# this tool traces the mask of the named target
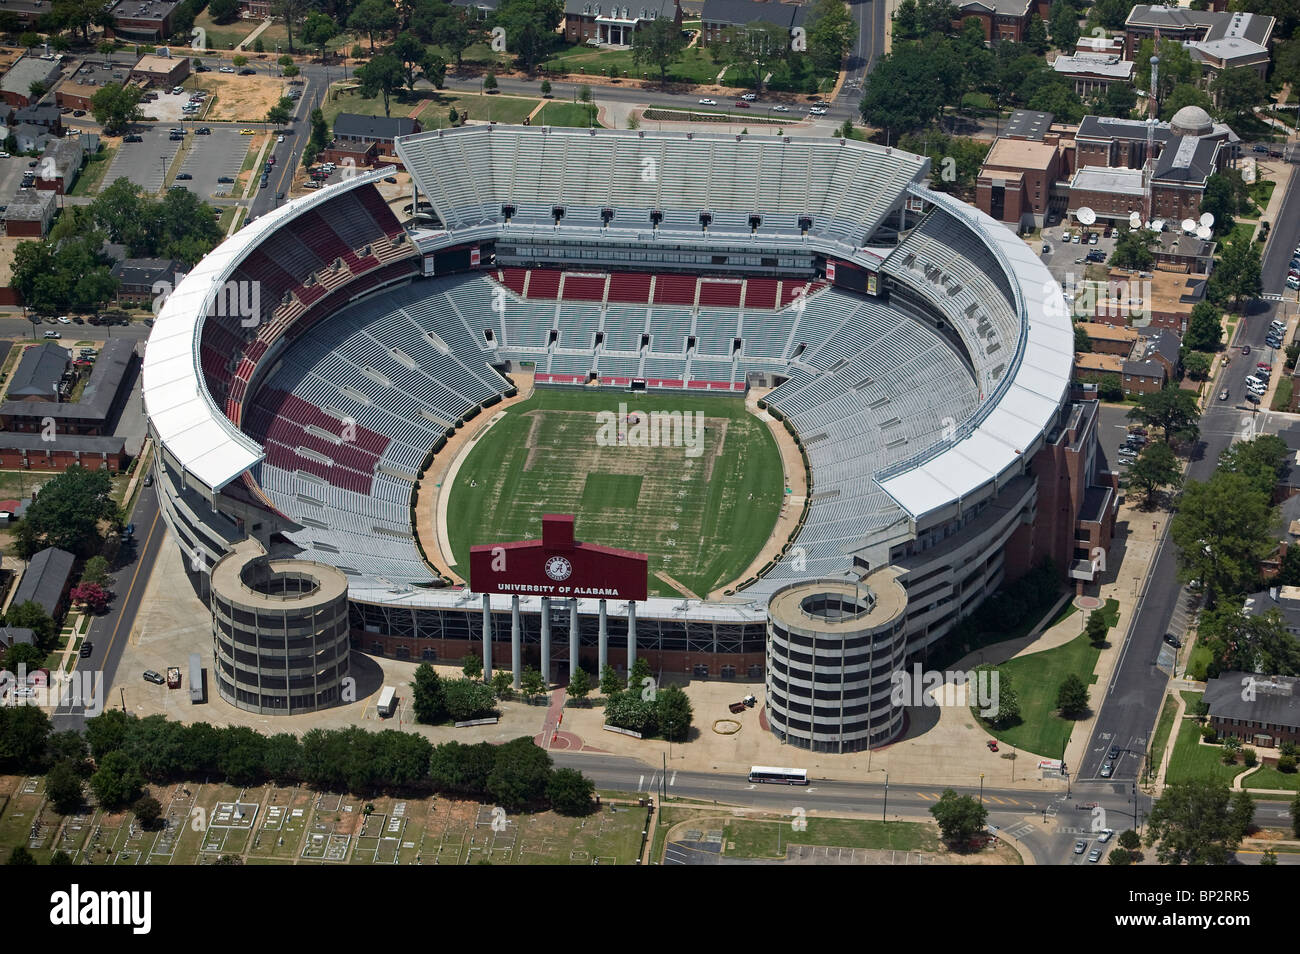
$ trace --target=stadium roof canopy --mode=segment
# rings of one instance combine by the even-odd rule
[[[279,207],[249,223],[205,256],[164,301],[151,334],[143,364],[142,389],[146,412],[156,437],[186,473],[215,493],[261,460],[264,455],[258,443],[240,431],[215,404],[202,380],[200,345],[204,320],[221,290],[241,261],[274,231],[297,216],[349,190],[380,179],[385,174],[382,170],[355,177]]]

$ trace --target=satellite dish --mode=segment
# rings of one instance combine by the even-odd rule
[[[1097,218],[1095,211],[1089,207],[1080,207],[1076,213],[1077,220],[1084,226],[1089,226],[1095,223]]]
[[[1199,221],[1201,226],[1209,227],[1213,226],[1215,220],[1214,213],[1206,212],[1200,216]]]
[[[1161,232],[1165,231],[1166,219],[1155,219],[1152,224],[1151,227],[1154,231]]]
[[[1184,219],[1181,223],[1181,227],[1184,232],[1190,234],[1194,233],[1197,228],[1197,222],[1192,219]]]
[[[1207,225],[1202,225],[1197,228],[1196,233],[1197,237],[1203,240],[1207,240],[1210,239],[1213,233],[1211,227]]]
[[[1141,225],[1141,216],[1139,212],[1135,211],[1130,214],[1129,221],[1130,228],[1135,229],[1139,228]]]

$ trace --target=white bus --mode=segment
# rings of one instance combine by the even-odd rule
[[[783,768],[764,766],[752,766],[748,778],[749,782],[760,783],[771,783],[795,785],[808,785],[807,771],[802,769]]]
[[[394,687],[390,686],[385,686],[382,691],[377,704],[378,714],[384,718],[390,717],[394,712],[396,701],[396,691]]]

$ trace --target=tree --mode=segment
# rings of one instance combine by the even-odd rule
[[[324,47],[339,34],[340,30],[339,24],[331,17],[319,11],[312,11],[307,13],[299,31],[299,37],[307,47],[316,48]]]
[[[513,694],[513,678],[510,670],[499,669],[494,672],[491,685],[496,696],[501,699],[509,699]]]
[[[1238,125],[1244,117],[1251,116],[1254,107],[1268,102],[1270,93],[1268,82],[1255,69],[1248,67],[1236,67],[1220,71],[1210,83],[1210,93],[1218,104],[1220,117]]]
[[[579,771],[571,768],[560,768],[554,770],[547,785],[546,794],[552,809],[561,815],[572,816],[581,816],[591,812],[595,790],[594,784]]]
[[[654,702],[642,698],[636,690],[630,689],[607,698],[605,709],[605,720],[607,724],[646,735],[653,735],[656,729],[657,708]]]
[[[1039,55],[1045,54],[1049,48],[1046,25],[1035,11],[1030,17],[1022,42],[1029,49]]]
[[[1212,303],[1203,299],[1193,307],[1189,319],[1188,328],[1183,340],[1187,347],[1198,351],[1211,352],[1220,350],[1223,333],[1221,311]]]
[[[675,685],[658,690],[655,700],[656,719],[660,734],[669,742],[683,742],[688,739],[693,717],[693,710],[689,699],[684,691]]]
[[[944,842],[952,846],[960,846],[966,844],[987,826],[987,810],[975,799],[970,796],[959,796],[953,789],[945,789],[938,802],[930,807],[930,812],[939,826]]]
[[[123,807],[136,799],[143,784],[143,779],[137,765],[124,752],[114,751],[107,754],[98,761],[99,769],[90,777],[90,786],[100,804],[110,809]]]
[[[35,866],[37,863],[35,858],[25,846],[21,845],[17,845],[11,849],[11,851],[5,864],[15,866]]]
[[[1005,728],[1021,722],[1021,711],[1017,693],[1014,688],[1011,675],[992,666],[979,666],[976,671],[997,672],[998,686],[997,711],[990,716],[988,720],[991,725],[996,728]]]
[[[162,807],[159,801],[152,796],[146,794],[137,799],[131,806],[133,813],[140,822],[144,829],[149,830],[153,827],[162,813]]]
[[[545,79],[541,81],[539,88],[540,93],[543,98],[551,97],[552,87],[550,82]]]
[[[902,0],[896,10],[893,28],[893,32],[895,40],[925,39],[936,33],[941,34],[947,33],[951,28],[951,23],[958,17],[958,9],[948,0]]]
[[[429,762],[429,777],[435,791],[481,797],[487,793],[487,778],[494,768],[496,761],[496,748],[487,742],[469,746],[458,742],[450,742],[433,747]]]
[[[23,643],[17,643],[4,651],[0,664],[6,670],[12,673],[18,672],[20,666],[25,667],[25,672],[32,672],[44,666],[48,652],[35,645]]]
[[[1159,44],[1159,89],[1155,91],[1157,104],[1163,104],[1177,85],[1184,84],[1195,85],[1200,80],[1201,66],[1191,58],[1190,53],[1176,40],[1162,39]],[[1157,50],[1152,38],[1146,38],[1139,42],[1133,59],[1135,63],[1134,80],[1140,89],[1151,91],[1150,60]]]
[[[287,97],[282,97],[279,101],[268,110],[266,121],[271,124],[276,125],[285,125],[290,122],[293,105],[293,101]]]
[[[1049,17],[1052,42],[1057,49],[1068,54],[1073,52],[1080,36],[1077,11],[1069,0],[1055,0],[1050,7]]]
[[[135,716],[120,710],[110,709],[97,716],[87,719],[85,736],[92,756],[98,761],[110,752],[119,750],[123,747],[129,727],[137,721]]]
[[[1273,675],[1292,676],[1300,675],[1300,640],[1289,632],[1281,615],[1275,609],[1259,614],[1248,613],[1242,608],[1232,603],[1223,603],[1218,607],[1202,611],[1198,631],[1198,645],[1206,647],[1212,656],[1205,675],[1211,677],[1226,671],[1263,672]],[[1253,699],[1257,692],[1252,676],[1243,680],[1242,693],[1243,699]]]
[[[71,603],[84,605],[89,612],[96,615],[102,614],[106,610],[110,595],[98,584],[92,583],[75,586],[70,592]]]
[[[65,851],[60,849],[54,852],[49,863],[52,866],[68,866],[72,865],[72,857]]]
[[[602,695],[608,697],[622,691],[626,688],[626,682],[611,665],[606,664],[601,671],[599,688]]]
[[[1185,582],[1197,580],[1203,589],[1207,607],[1214,607],[1219,597],[1249,592],[1258,581],[1260,560],[1273,549],[1271,531],[1274,514],[1270,495],[1258,489],[1247,475],[1219,471],[1207,482],[1191,482],[1184,488],[1170,533],[1179,550],[1179,578]]]
[[[1230,242],[1221,257],[1219,267],[1215,269],[1207,286],[1207,296],[1216,301],[1224,301],[1231,297],[1233,311],[1239,310],[1243,300],[1259,296],[1262,292],[1261,258],[1257,242]]]
[[[1129,229],[1120,234],[1109,263],[1113,267],[1140,271],[1149,269],[1154,262],[1154,254],[1152,248],[1156,241],[1154,233],[1146,229]]]
[[[411,22],[411,28],[422,40],[432,43],[454,57],[457,69],[461,68],[464,51],[477,40],[479,32],[471,22],[465,9],[460,7],[449,7],[444,3],[435,1],[417,7]]]
[[[497,90],[499,85],[494,72],[489,69],[483,79],[483,89],[487,92],[492,92]],[[584,86],[588,94],[588,98],[590,98],[590,88]]]
[[[1104,613],[1100,610],[1094,610],[1089,614],[1085,628],[1085,633],[1093,645],[1100,645],[1105,642],[1109,628]]]
[[[247,66],[248,62],[248,57],[241,54],[237,54],[232,57],[232,63],[235,68],[239,69]]]
[[[1203,109],[1209,114],[1214,108],[1213,100],[1197,85],[1190,83],[1180,83],[1175,85],[1171,93],[1164,101],[1161,113],[1161,119],[1167,122],[1180,110],[1188,106],[1193,106]],[[1120,86],[1122,84],[1112,84],[1112,88]]]
[[[492,688],[479,681],[471,679],[460,679],[443,682],[443,688],[448,718],[455,722],[463,722],[487,717],[495,713],[495,695]]]
[[[397,58],[388,54],[381,54],[354,71],[354,76],[360,84],[360,91],[363,98],[372,99],[379,95],[383,97],[385,116],[389,116],[391,97],[400,90],[403,84],[403,68]],[[381,2],[381,0],[362,0],[363,4],[368,3]]]
[[[1293,834],[1296,838],[1300,838],[1300,794],[1297,794],[1293,799],[1290,806],[1290,811],[1291,823]]]
[[[422,663],[415,672],[415,679],[412,684],[413,692],[413,706],[416,722],[423,724],[435,724],[443,721],[447,718],[446,702],[442,682],[434,668],[427,663]]]
[[[1077,674],[1070,673],[1058,688],[1057,707],[1063,718],[1080,718],[1087,714],[1089,707],[1088,690]]]
[[[41,549],[53,546],[84,556],[98,552],[102,542],[100,521],[111,522],[117,518],[117,507],[110,495],[112,487],[111,478],[106,470],[90,470],[74,465],[44,485],[19,526],[17,547],[19,554],[28,559]]]
[[[109,571],[109,563],[103,556],[97,555],[88,559],[83,567],[81,578],[82,584],[93,583],[105,587],[110,586],[112,581]]]
[[[331,140],[330,129],[324,117],[323,111],[319,108],[314,108],[310,115],[310,122],[311,130],[309,140],[309,147],[314,147],[319,151],[323,151],[329,144]]]
[[[546,683],[541,673],[531,666],[525,666],[521,674],[521,690],[530,701],[536,696],[546,692]]]
[[[1230,805],[1230,794],[1226,783],[1217,780],[1197,779],[1169,784],[1152,809],[1148,819],[1147,845],[1157,845],[1157,858],[1161,864],[1203,864],[1220,865],[1228,863],[1240,842],[1241,811]]]
[[[534,744],[532,738],[520,737],[496,747],[494,764],[486,779],[486,792],[508,811],[516,811],[540,803],[545,799],[552,772],[552,760],[546,752]]]
[[[83,789],[83,779],[71,762],[61,761],[53,766],[46,777],[46,794],[58,814],[68,815],[77,812],[84,800]]]
[[[660,18],[642,24],[633,34],[632,49],[633,63],[638,66],[648,65],[658,70],[661,82],[667,83],[668,67],[679,58],[686,45],[686,39],[671,18]],[[549,84],[544,82],[543,96],[549,94]]]
[[[389,47],[387,52],[394,56],[403,64],[405,81],[408,89],[413,92],[418,67],[425,55],[425,47],[417,37],[409,32],[403,32],[397,36],[393,43]]]
[[[563,0],[503,0],[497,9],[493,24],[504,29],[508,50],[516,56],[520,67],[529,73],[540,62],[556,40],[558,27],[564,11]]]
[[[762,93],[764,78],[775,65],[786,60],[790,52],[789,34],[786,29],[769,22],[761,21],[741,27],[728,27],[723,34],[723,55],[726,61],[737,66],[755,91]]]
[[[1198,351],[1186,351],[1181,360],[1182,367],[1187,377],[1194,381],[1204,381],[1208,379],[1211,366],[1211,359],[1209,355]]]
[[[1175,388],[1169,388],[1156,392],[1140,395],[1137,406],[1129,411],[1127,417],[1148,426],[1161,428],[1167,444],[1177,441],[1193,442],[1199,434],[1199,410],[1195,396],[1189,392]]]
[[[292,783],[301,779],[301,744],[297,737],[289,733],[277,733],[266,740],[263,768],[266,776],[279,784]]]
[[[39,603],[29,600],[16,606],[11,606],[5,616],[6,625],[18,628],[26,628],[32,630],[35,644],[41,651],[48,652],[52,649],[55,633],[53,620]]]
[[[238,0],[211,0],[208,4],[208,12],[211,18],[215,23],[223,25],[231,23],[239,18],[240,8]]]
[[[483,663],[481,657],[471,652],[462,659],[462,671],[465,677],[469,679],[481,679],[483,674]]]
[[[829,74],[838,72],[844,57],[852,47],[857,31],[855,21],[839,0],[814,0],[809,9],[805,22],[808,54],[816,72]]]
[[[361,0],[353,9],[346,23],[350,29],[366,35],[369,41],[371,54],[375,51],[375,33],[384,34],[395,29],[398,24],[397,12],[393,5],[382,0]]]
[[[1235,225],[1235,216],[1251,208],[1248,188],[1239,175],[1217,173],[1208,177],[1200,208],[1202,213],[1211,213],[1214,217],[1213,229],[1216,235],[1225,236],[1232,232]]]
[[[139,120],[142,115],[140,104],[143,99],[143,92],[138,86],[129,86],[125,87],[118,83],[107,83],[93,94],[90,101],[92,114],[108,135],[117,134],[131,123]]]
[[[1138,459],[1129,469],[1128,474],[1130,486],[1143,492],[1146,505],[1151,505],[1157,492],[1164,487],[1178,487],[1182,480],[1182,474],[1172,450],[1165,442],[1147,444]]]
[[[388,785],[401,789],[412,789],[426,780],[433,746],[422,735],[385,729],[374,738],[376,743],[373,755],[378,778]]]
[[[287,34],[287,49],[290,54],[294,53],[293,36],[294,27],[302,18],[307,5],[306,0],[273,0],[271,7],[272,15],[281,19],[285,23]]]
[[[1277,484],[1286,474],[1291,456],[1285,441],[1275,435],[1261,435],[1249,440],[1239,441],[1225,449],[1220,455],[1217,469],[1229,472],[1245,474],[1251,478],[1257,488],[1271,497]]]
[[[909,45],[896,48],[879,60],[867,79],[860,111],[865,122],[893,132],[894,136],[924,127],[939,117],[946,103],[953,101],[961,79],[961,66],[948,57]]]
[[[570,680],[567,690],[569,697],[575,700],[585,700],[592,688],[591,679],[587,672],[580,667]]]

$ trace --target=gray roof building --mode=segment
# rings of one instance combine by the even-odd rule
[[[418,123],[414,119],[407,117],[384,117],[345,113],[340,113],[334,121],[333,130],[335,138],[358,139],[372,141],[390,141],[399,136],[412,134],[419,131]]]
[[[56,193],[46,190],[38,190],[30,188],[18,188],[11,199],[5,212],[5,221],[38,221],[52,216],[56,200]]]
[[[25,400],[37,397],[47,400],[57,400],[59,383],[71,360],[69,352],[57,344],[47,342],[27,349],[23,354],[6,393],[6,401]]]
[[[61,139],[52,139],[47,142],[44,152],[36,167],[37,177],[46,181],[61,180],[66,188],[71,186],[80,170],[84,157],[84,150],[79,138],[75,136]]]
[[[713,28],[733,26],[747,26],[761,22],[771,23],[786,28],[802,24],[807,12],[806,7],[802,4],[771,2],[758,2],[754,0],[704,0],[702,22]]]
[[[0,408],[0,417],[51,417],[58,419],[104,424],[108,422],[123,386],[128,382],[128,373],[135,361],[135,343],[127,339],[115,338],[107,341],[100,351],[94,367],[80,400],[74,403],[58,403],[35,401],[6,401]]]
[[[36,644],[33,630],[23,627],[14,627],[2,626],[0,630],[0,647],[10,647],[21,644],[32,645]]]
[[[31,99],[30,89],[33,83],[43,83],[48,89],[60,73],[60,63],[56,60],[46,60],[30,54],[26,54],[16,61],[0,80],[0,93],[7,93],[27,100]]]
[[[70,581],[75,559],[74,555],[61,549],[51,547],[41,551],[33,556],[17,587],[10,605],[14,607],[33,600],[53,618],[61,608],[62,599]]]
[[[1230,671],[1208,680],[1203,698],[1208,707],[1211,719],[1232,720],[1244,726],[1274,726],[1300,730],[1300,678]]]
[[[1051,126],[1054,119],[1053,113],[1029,110],[1014,110],[1002,133],[1002,137],[1034,141],[1041,141]]]
[[[120,281],[123,291],[140,288],[152,289],[156,282],[166,282],[173,287],[177,284],[176,273],[185,271],[185,266],[179,260],[156,258],[127,258],[112,264],[111,274]]]

